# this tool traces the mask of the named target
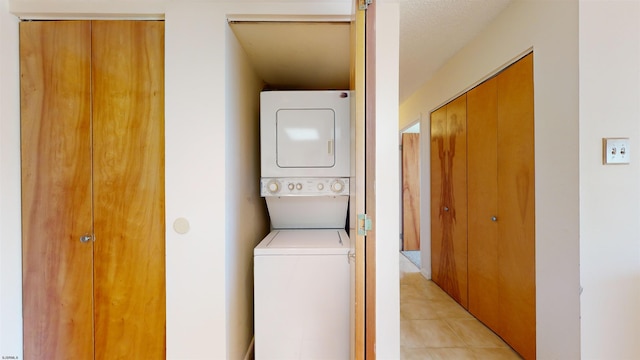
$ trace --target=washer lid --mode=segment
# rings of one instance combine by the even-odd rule
[[[346,254],[350,249],[350,240],[345,231],[341,229],[297,229],[293,230],[275,230],[268,234],[254,250],[254,255],[275,255],[318,254]]]

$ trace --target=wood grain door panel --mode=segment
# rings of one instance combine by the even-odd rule
[[[430,142],[431,169],[430,174],[431,199],[430,203],[431,219],[431,254],[432,280],[437,284],[441,284],[445,275],[441,274],[444,230],[444,196],[443,189],[446,178],[446,165],[445,154],[448,150],[448,145],[446,141],[447,136],[446,115],[446,105],[431,113],[430,120],[430,131],[431,135]]]
[[[376,16],[376,5],[374,1],[367,6],[365,17],[365,96],[365,190],[365,210],[367,215],[374,225],[376,221],[376,120],[376,62],[376,30],[375,22]],[[365,330],[366,342],[366,359],[376,360],[375,342],[377,335],[376,309],[377,305],[376,298],[376,281],[377,275],[376,246],[377,239],[375,225],[367,234],[365,240],[366,259],[365,263],[366,271],[366,326]]]
[[[20,23],[22,189],[24,352],[26,359],[56,359],[129,358],[161,359],[165,357],[164,183],[164,22],[110,21],[35,21]],[[94,241],[80,242],[81,235],[93,235]]]
[[[502,72],[498,77],[498,155],[498,170],[499,242],[498,255],[500,262],[500,274],[499,278],[502,337],[524,357],[533,359],[536,355],[535,248],[534,150],[533,53],[525,57]]]
[[[440,287],[458,302],[466,308],[468,304],[467,289],[467,228],[466,147],[466,95],[462,95],[431,114],[431,147],[432,169],[431,175],[432,247],[432,278]]]
[[[495,77],[479,85],[467,93],[468,116],[467,120],[468,138],[468,241],[469,311],[489,327],[497,331],[499,324],[499,306],[500,302],[498,284],[499,269],[498,246],[498,222],[491,219],[498,216],[497,155],[497,81]]]
[[[94,21],[92,35],[93,48],[94,142],[95,235],[96,358],[111,359],[119,358],[162,359],[165,353],[165,332],[164,143],[164,56],[164,23],[153,21]]]
[[[449,257],[449,261],[453,258],[453,263],[448,265],[455,277],[448,279],[448,286],[451,290],[450,295],[464,307],[468,308],[467,267],[467,161],[466,93],[447,105],[447,131],[449,135],[449,164],[448,181],[451,187],[447,197],[449,203],[453,204],[448,212],[450,217],[452,248],[453,255]]]
[[[91,183],[90,90],[90,58],[89,23],[77,21],[52,23],[36,22],[20,22],[21,125],[22,209],[23,233],[22,247],[23,257],[23,293],[24,359],[60,359],[65,358],[84,359],[93,358],[92,330],[93,326],[92,267],[92,242],[80,243],[80,236],[92,233]]]
[[[365,163],[366,159],[365,138],[365,114],[366,110],[365,102],[365,10],[358,10],[357,1],[354,0],[355,15],[351,22],[351,67],[350,88],[353,92],[352,103],[355,115],[352,121],[352,126],[351,130],[354,137],[351,144],[352,168],[353,174],[351,183],[350,202],[350,237],[354,242],[356,257],[354,267],[354,278],[351,283],[355,290],[354,297],[354,312],[352,316],[354,324],[354,330],[352,342],[353,347],[351,359],[365,359],[367,342],[366,325],[366,302],[370,300],[366,296],[366,261],[365,236],[358,234],[357,214],[362,214],[366,212],[365,203],[366,192],[365,187]]]
[[[403,250],[420,250],[420,133],[402,133],[402,202],[403,208],[402,212],[403,226]]]
[[[526,359],[536,357],[535,248],[535,214],[533,53],[529,55],[466,93],[466,114],[459,98],[432,113],[431,118],[432,274],[433,281],[464,306],[468,288],[468,309],[484,323],[496,332]],[[466,118],[466,131],[463,126],[462,118]]]

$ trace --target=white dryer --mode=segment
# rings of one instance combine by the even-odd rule
[[[350,177],[350,95],[349,91],[262,91],[261,96],[260,123],[261,157],[261,177]]]

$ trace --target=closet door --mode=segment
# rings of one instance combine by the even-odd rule
[[[92,65],[94,100],[93,116],[95,217],[95,340],[96,358],[105,359],[129,358],[136,359],[163,359],[165,355],[165,256],[164,189],[164,23],[153,21],[93,21],[92,26]]]
[[[35,22],[20,22],[21,130],[22,219],[24,358],[29,359],[93,359],[93,242],[80,242],[81,236],[92,233],[91,184],[90,87],[90,22]]]
[[[420,250],[420,133],[403,133],[401,138],[402,140],[402,195],[403,249],[404,251],[415,250]]]
[[[469,311],[497,333],[526,359],[535,358],[536,349],[535,298],[534,139],[532,55],[529,55],[468,92],[468,127],[469,251]]]
[[[163,62],[164,24],[159,22],[111,21],[83,22],[47,22],[21,22],[21,144],[22,156],[24,351],[26,359],[73,359],[112,358],[161,359],[165,357],[164,155],[164,95]]]
[[[458,302],[466,308],[468,304],[467,289],[467,182],[466,120],[466,95],[462,95],[431,114],[431,206],[432,228],[431,246],[432,276],[433,281]]]
[[[498,105],[497,80],[495,77],[482,83],[467,93],[468,159],[468,247],[469,311],[486,325],[497,332],[500,322],[499,273],[498,239],[498,172],[497,111]]]
[[[503,71],[497,78],[498,84],[498,201],[499,213],[498,217],[500,273],[498,278],[500,293],[500,333],[507,342],[526,359],[533,359],[536,355],[535,246],[534,149],[533,54],[530,54]]]

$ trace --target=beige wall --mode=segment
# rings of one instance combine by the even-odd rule
[[[20,206],[20,162],[19,143],[20,139],[19,118],[19,91],[18,38],[18,20],[8,12],[8,5],[6,1],[0,1],[0,357],[14,355],[22,357],[22,322],[21,305],[22,301],[21,278],[21,249],[20,245],[21,229]]]
[[[430,249],[429,176],[429,115],[431,111],[462,93],[530,50],[534,50],[536,205],[537,356],[542,359],[575,359],[580,357],[579,237],[578,95],[578,1],[518,1],[513,3],[483,31],[445,64],[436,75],[401,105],[399,129],[418,118],[422,118],[422,170],[421,229],[422,249]],[[423,254],[424,273],[429,276],[429,253]]]
[[[580,6],[580,207],[580,256],[581,284],[584,289],[581,300],[582,355],[584,359],[640,359],[640,142],[640,31],[640,1],[581,1]],[[602,141],[603,137],[629,137],[631,144],[631,163],[627,165],[602,165]]]
[[[226,228],[227,258],[236,260],[227,262],[226,294],[227,298],[227,334],[236,334],[228,340],[227,359],[242,359],[253,336],[253,249],[269,230],[268,216],[264,200],[260,195],[258,183],[260,178],[259,103],[259,94],[263,84],[251,66],[244,51],[229,27],[226,32],[227,55],[226,62],[227,113],[226,118],[226,151],[227,155],[225,168],[227,205],[226,213],[230,220]]]

